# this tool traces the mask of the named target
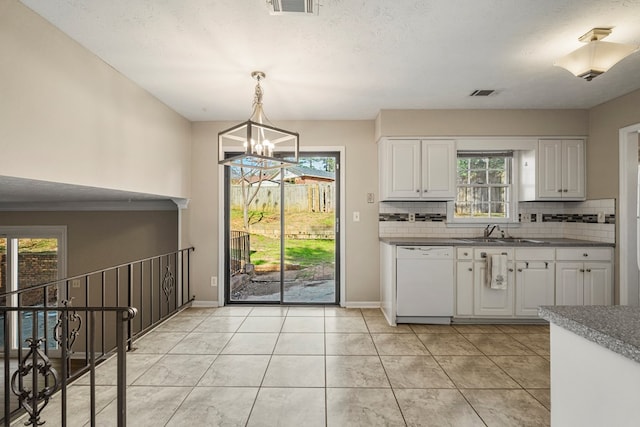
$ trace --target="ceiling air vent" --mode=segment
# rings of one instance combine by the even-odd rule
[[[480,89],[478,90],[474,90],[470,95],[470,96],[475,97],[485,97],[494,94],[495,90]]]
[[[269,5],[270,12],[272,15],[295,14],[304,14],[309,15],[318,13],[317,8],[317,4],[314,4],[314,0],[267,0],[267,4]]]

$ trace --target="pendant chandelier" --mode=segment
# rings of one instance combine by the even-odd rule
[[[252,114],[248,120],[223,131],[218,134],[219,154],[219,164],[228,166],[258,169],[263,170],[284,168],[298,163],[299,151],[299,134],[275,127],[270,122],[264,114],[262,101],[263,93],[260,81],[265,78],[265,73],[261,71],[255,71],[250,74],[257,82],[255,89]],[[227,152],[231,155],[225,158]]]

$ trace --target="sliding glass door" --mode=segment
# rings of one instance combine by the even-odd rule
[[[335,153],[302,153],[299,164],[282,170],[262,171],[239,168],[226,168],[226,258],[227,274],[225,286],[226,303],[257,303],[334,304],[339,302],[338,260],[339,234],[337,219],[339,215],[339,155]]]
[[[64,277],[64,227],[38,227],[36,228],[0,228],[0,293],[26,289]],[[9,331],[11,350],[17,349],[20,341],[24,345],[26,339],[32,336],[33,327],[37,328],[38,336],[47,338],[47,345],[49,349],[57,348],[52,332],[57,320],[57,312],[49,312],[45,319],[44,312],[39,312],[36,318],[32,318],[32,312],[21,312],[19,317],[15,311],[9,315],[10,327]],[[59,286],[51,286],[46,291],[41,289],[0,297],[0,304],[9,307],[56,307],[61,299]],[[4,329],[0,327],[0,345],[4,346]]]

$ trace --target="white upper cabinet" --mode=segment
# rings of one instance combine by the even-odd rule
[[[538,143],[538,148],[536,152],[526,152],[521,154],[520,175],[520,200],[585,200],[586,194],[585,141],[581,139],[541,139]]]
[[[539,172],[539,179],[538,194],[539,198],[584,199],[586,195],[585,188],[585,157],[584,140],[539,140],[539,160],[538,164]]]
[[[456,156],[455,140],[386,139],[382,139],[379,144],[380,191],[382,200],[453,200],[455,196]]]

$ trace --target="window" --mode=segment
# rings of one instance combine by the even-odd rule
[[[512,196],[513,152],[509,151],[458,151],[457,158],[457,193],[453,209],[453,219],[460,222],[473,221],[508,221],[513,220]]]

